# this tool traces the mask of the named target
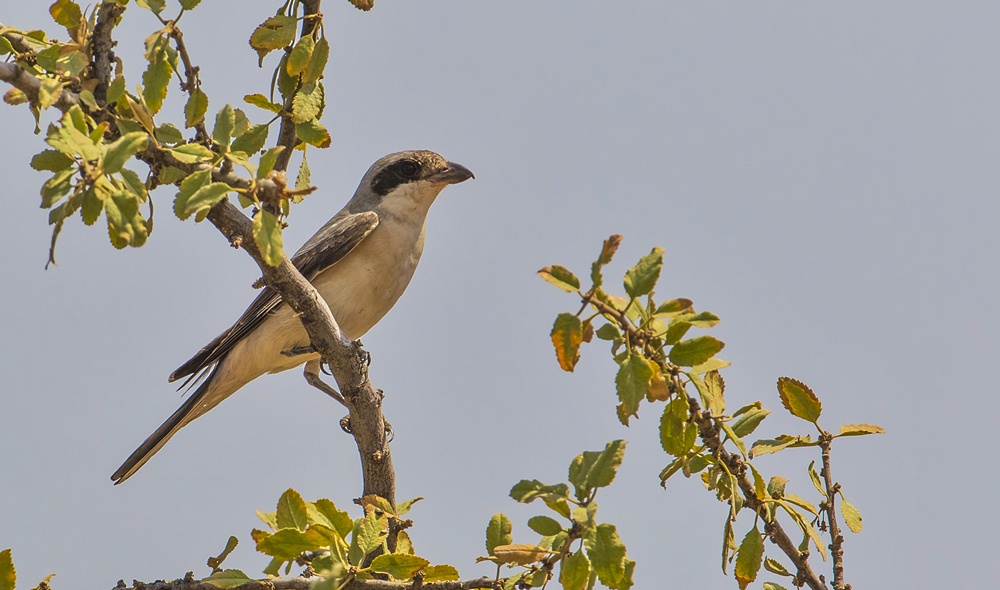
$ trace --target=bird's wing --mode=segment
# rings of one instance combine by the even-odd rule
[[[291,259],[292,264],[310,281],[317,275],[343,258],[374,230],[380,220],[375,212],[350,213],[345,211],[337,215],[321,228]],[[222,358],[242,339],[259,326],[265,318],[282,304],[281,295],[266,286],[235,324],[204,347],[193,357],[172,373],[169,380],[175,381],[188,376],[185,385]]]

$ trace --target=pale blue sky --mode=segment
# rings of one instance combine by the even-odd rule
[[[848,580],[856,588],[986,586],[994,583],[992,540],[997,523],[992,463],[1000,350],[998,206],[1000,7],[996,2],[487,2],[378,0],[371,14],[328,0],[323,6],[333,51],[326,79],[332,148],[310,154],[316,193],[293,212],[285,242],[294,250],[346,201],[369,164],[387,152],[427,147],[474,170],[478,179],[446,190],[431,212],[424,259],[400,304],[366,337],[375,385],[385,389],[401,498],[426,496],[413,512],[416,549],[432,561],[456,564],[467,578],[491,573],[475,563],[490,514],[510,513],[518,542],[535,542],[525,522],[540,509],[516,505],[506,493],[521,477],[561,482],[572,456],[625,436],[630,442],[619,481],[599,496],[601,518],[616,523],[637,565],[637,588],[658,588],[664,576],[685,587],[736,588],[718,569],[724,508],[694,480],[673,479],[663,491],[656,476],[667,460],[657,443],[657,415],[648,405],[630,430],[613,416],[613,365],[601,343],[586,349],[576,375],[559,371],[548,338],[552,319],[575,302],[534,276],[538,267],[558,262],[583,272],[609,233],[625,235],[615,273],[657,244],[667,249],[661,296],[684,296],[721,316],[730,404],[759,400],[779,411],[774,381],[786,374],[810,383],[825,402],[825,424],[870,421],[887,427],[887,436],[842,441],[835,450],[835,475],[864,516],[865,531],[845,544]],[[0,157],[8,219],[0,241],[5,256],[0,326],[0,548],[11,547],[24,589],[54,571],[56,588],[111,587],[117,581],[208,574],[204,563],[234,533],[242,543],[227,565],[258,575],[267,560],[253,552],[249,532],[287,487],[346,506],[361,492],[355,446],[336,426],[343,410],[303,383],[298,371],[260,379],[184,430],[130,481],[113,488],[108,475],[182,401],[165,376],[235,319],[252,298],[256,267],[207,224],[181,223],[171,216],[171,191],[156,192],[156,230],[146,248],[117,252],[101,229],[71,223],[61,235],[58,267],[43,272],[50,233],[37,191],[44,178],[26,164],[43,146],[25,109],[0,105]],[[245,40],[276,2],[206,2],[181,22],[215,110],[269,83]],[[158,24],[145,11],[129,8],[118,49],[138,82],[141,39]],[[794,492],[809,495],[805,451],[759,461],[764,470],[789,476]],[[0,8],[0,23],[49,28],[46,2],[22,2]],[[805,427],[777,413],[757,432],[772,435]]]

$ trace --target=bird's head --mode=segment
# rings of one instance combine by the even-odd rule
[[[362,205],[399,214],[412,211],[426,211],[446,185],[459,183],[474,177],[473,173],[462,165],[447,161],[435,152],[424,150],[414,150],[390,154],[376,161],[370,168],[362,180],[355,197]]]

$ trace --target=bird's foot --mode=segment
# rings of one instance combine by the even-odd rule
[[[371,362],[371,355],[368,351],[363,348],[363,345],[360,339],[354,341],[354,344],[356,352],[360,357],[362,361],[366,366],[370,366]]]
[[[350,409],[350,406],[342,394],[334,388],[322,381],[317,371],[320,365],[318,360],[307,362],[303,373],[306,380],[309,384],[330,396],[346,408]]]

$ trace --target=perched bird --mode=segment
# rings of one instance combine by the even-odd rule
[[[471,171],[430,151],[406,151],[388,155],[375,162],[364,176],[352,199],[290,258],[294,266],[318,289],[347,338],[358,339],[374,326],[393,306],[409,283],[422,254],[427,211],[444,187],[475,177]],[[118,485],[130,477],[180,429],[205,413],[251,381],[264,374],[281,372],[305,363],[308,377],[317,373],[319,355],[308,348],[310,340],[298,317],[276,292],[266,287],[236,322],[170,375],[170,380],[205,378],[186,402],[137,448],[110,478]]]

